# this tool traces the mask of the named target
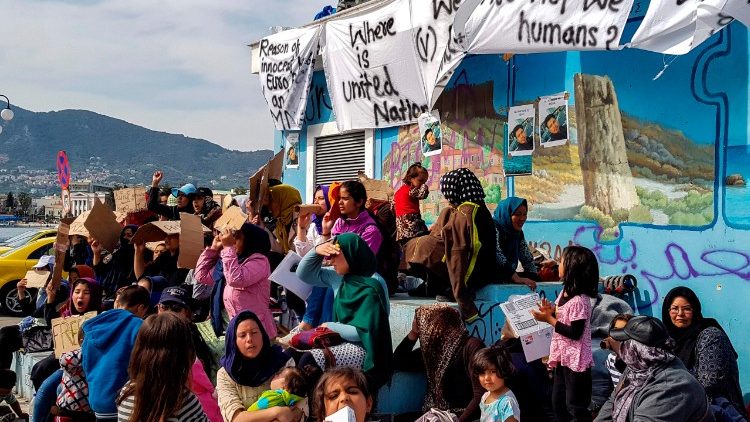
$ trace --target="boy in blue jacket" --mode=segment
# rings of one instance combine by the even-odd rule
[[[82,364],[89,386],[89,402],[97,421],[117,421],[116,400],[120,390],[128,380],[128,369],[130,357],[137,335],[149,306],[150,295],[147,290],[139,286],[127,286],[119,293],[115,302],[115,309],[103,313],[85,322],[81,329],[84,337],[82,345]]]

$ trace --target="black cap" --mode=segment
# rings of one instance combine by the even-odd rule
[[[648,346],[655,347],[663,347],[669,338],[665,325],[658,319],[648,316],[636,316],[631,318],[623,328],[619,329],[610,329],[609,334],[612,339],[619,341],[623,341],[631,339]]]
[[[160,298],[159,303],[176,303],[188,308],[190,307],[189,303],[191,298],[188,290],[182,287],[178,286],[168,287],[163,290]]]
[[[196,196],[209,197],[213,198],[213,193],[211,189],[206,187],[200,187],[196,190],[195,194]]]

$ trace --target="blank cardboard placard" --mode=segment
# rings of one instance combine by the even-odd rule
[[[47,281],[50,277],[51,273],[47,270],[30,269],[24,277],[27,281],[26,288],[36,288],[41,289],[45,287]]]
[[[118,244],[122,227],[117,221],[115,213],[108,207],[102,203],[98,199],[94,199],[94,205],[84,223],[84,226],[93,238],[97,240],[106,251],[114,251]]]
[[[271,179],[282,180],[284,160],[285,148],[282,148],[279,152],[275,154],[273,158],[269,161],[267,165],[269,170],[268,177]]]
[[[180,250],[177,264],[178,268],[183,268],[194,269],[197,263],[199,256],[203,249],[203,228],[200,217],[196,215],[185,213],[180,213],[180,225],[181,229],[179,242]]]
[[[231,230],[239,230],[246,221],[247,223],[248,216],[240,210],[239,206],[232,206],[227,208],[219,219],[216,220],[214,224],[214,228],[220,231],[222,231],[227,228]]]
[[[301,204],[303,205],[299,205],[295,206],[295,211],[299,213],[300,217],[308,214],[315,214],[322,211],[323,209],[320,205],[314,204]]]
[[[147,209],[146,191],[146,187],[133,187],[129,188],[124,188],[114,191],[114,195],[116,207],[116,211],[127,213],[131,212],[135,212]]]
[[[75,220],[70,224],[69,229],[69,235],[78,235],[82,236],[87,237],[89,236],[89,232],[84,225],[84,223],[89,215],[90,211],[85,211],[75,218]]]
[[[97,312],[93,311],[85,314],[61,318],[56,318],[51,320],[54,347],[55,351],[55,355],[58,359],[63,353],[80,349],[79,338],[80,329],[84,322],[96,316]]]
[[[363,184],[366,190],[368,200],[369,199],[380,200],[387,201],[392,199],[394,192],[388,181],[374,179],[370,179],[365,176],[361,175],[360,180]]]
[[[131,243],[136,244],[161,241],[169,234],[180,234],[180,221],[157,221],[155,222],[147,223],[138,228],[135,234],[131,240]]]
[[[257,214],[257,208],[259,208],[258,200],[260,197],[261,186],[263,179],[264,174],[267,172],[268,164],[266,164],[258,169],[249,179],[249,183],[248,200],[252,202],[256,209],[254,210]],[[249,204],[245,207],[249,209]]]

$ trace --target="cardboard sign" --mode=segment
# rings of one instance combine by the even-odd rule
[[[64,252],[67,250],[69,243],[70,226],[75,219],[71,218],[63,218],[58,226],[56,239],[55,242],[55,248]]]
[[[393,198],[394,193],[392,187],[388,181],[367,178],[363,173],[359,173],[359,178],[361,182],[365,187],[368,199],[387,201]]]
[[[163,245],[166,244],[162,241],[158,241],[154,242],[148,242],[145,244],[146,248],[152,251],[154,251],[159,245]]]
[[[87,238],[89,237],[89,232],[84,225],[84,223],[89,215],[90,211],[85,211],[75,218],[75,220],[70,224],[69,229],[69,235],[78,235],[83,236]]]
[[[79,336],[80,329],[84,322],[96,316],[97,312],[93,311],[85,314],[61,318],[56,318],[51,320],[55,355],[58,359],[63,353],[75,350],[80,349]]]
[[[200,216],[186,213],[180,213],[180,237],[179,242],[180,250],[177,264],[178,268],[182,268],[195,269],[199,256],[202,252],[204,243],[203,236],[204,236]]]
[[[51,273],[47,270],[31,269],[26,274],[24,277],[27,281],[26,288],[36,288],[41,289],[45,287],[47,282],[50,278]]]
[[[235,230],[239,230],[244,223],[248,221],[248,216],[240,210],[239,206],[229,206],[219,219],[216,220],[214,224],[214,229],[221,231],[225,229]]]
[[[142,225],[136,232],[131,240],[131,243],[136,244],[151,242],[163,241],[168,234],[180,234],[180,221],[157,221]]]
[[[320,205],[314,204],[304,204],[295,206],[295,212],[298,212],[300,216],[311,214],[316,214],[322,211],[324,209]]]
[[[130,188],[125,188],[114,191],[114,195],[116,206],[116,211],[128,213],[131,212],[135,212],[147,209],[146,188],[144,187],[134,187]]]
[[[293,251],[289,251],[269,277],[269,279],[284,287],[305,301],[312,291],[313,286],[302,281],[296,274],[296,268],[302,258]]]
[[[531,310],[538,308],[538,304],[540,300],[538,293],[532,293],[527,295],[519,296],[499,305],[514,332],[518,336],[521,341],[527,363],[549,355],[552,333],[555,329],[546,322],[541,322],[536,320],[531,313]]]
[[[268,166],[269,171],[268,175],[269,179],[281,180],[283,173],[284,160],[286,148],[282,148],[279,152],[278,151],[270,161],[269,159]],[[299,151],[296,152],[299,153]]]
[[[101,244],[103,248],[109,251],[113,251],[117,246],[119,242],[119,237],[123,227],[118,223],[116,215],[112,210],[95,198],[93,207],[90,211],[88,216],[83,224],[93,238]]]
[[[258,169],[249,179],[248,201],[253,203],[253,212],[257,213],[260,206],[261,193],[267,191],[267,181],[268,163]],[[264,174],[266,174],[265,180],[266,188],[262,190],[261,186],[264,181]],[[249,202],[245,207],[250,211]]]

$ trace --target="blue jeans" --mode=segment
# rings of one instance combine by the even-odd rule
[[[304,322],[316,327],[323,323],[332,321],[333,307],[333,300],[334,298],[333,289],[329,287],[313,287],[311,294],[307,299],[307,304],[306,311],[303,318]]]
[[[62,381],[63,369],[58,369],[43,382],[37,391],[34,400],[33,413],[31,422],[45,422],[49,420],[51,407],[55,405],[57,396],[57,390]]]

